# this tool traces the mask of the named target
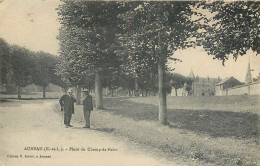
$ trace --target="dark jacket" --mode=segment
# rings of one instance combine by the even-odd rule
[[[83,103],[83,110],[85,111],[89,111],[93,110],[92,97],[91,95],[88,95],[84,98]]]
[[[69,113],[74,114],[74,104],[76,101],[76,99],[72,97],[67,94],[63,95],[60,99],[59,102],[62,107],[64,107],[64,113]]]

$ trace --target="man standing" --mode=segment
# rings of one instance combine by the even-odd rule
[[[70,127],[74,127],[71,125],[70,124],[72,114],[74,114],[74,104],[76,101],[75,96],[74,98],[72,89],[69,89],[67,92],[67,94],[65,94],[60,98],[59,102],[61,106],[62,111],[64,111],[64,123],[66,126],[66,128]]]
[[[90,128],[90,114],[93,109],[92,98],[92,97],[93,96],[89,95],[89,91],[86,89],[84,89],[83,92],[84,95],[83,104],[84,117],[86,122],[85,126],[82,128]]]

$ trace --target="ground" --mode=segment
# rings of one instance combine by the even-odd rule
[[[57,102],[57,100],[37,100],[33,101],[17,101],[1,103],[0,112],[0,138],[1,142],[0,147],[0,166],[31,165],[44,166],[49,165],[53,165],[57,166],[62,165],[90,165],[94,166],[109,165],[114,166],[118,165],[122,166],[135,165],[164,166],[177,164],[159,159],[154,158],[148,154],[144,154],[142,150],[133,147],[129,148],[124,141],[121,141],[105,132],[102,132],[103,128],[85,129],[82,128],[83,124],[73,121],[74,128],[65,128],[62,123],[61,114],[53,111],[53,109]],[[86,151],[81,151],[83,147]]]
[[[82,158],[86,155],[92,158],[109,155],[109,159],[106,163],[117,165],[123,160],[132,160],[131,156],[137,159],[128,165],[182,165],[207,166],[214,165],[255,166],[259,165],[259,154],[260,150],[259,145],[259,121],[260,107],[259,96],[246,96],[203,97],[167,97],[168,113],[169,126],[163,126],[158,123],[158,106],[157,97],[129,98],[104,98],[104,105],[106,109],[102,110],[94,110],[91,114],[91,124],[92,130],[82,130],[84,123],[81,105],[75,106],[75,114],[73,115],[72,122],[74,129],[65,129],[62,125],[60,108],[56,100],[50,101],[39,100],[31,101],[23,101],[22,105],[17,102],[10,104],[7,102],[1,104],[1,127],[1,134],[0,139],[6,142],[0,146],[17,149],[17,143],[13,144],[13,139],[21,135],[24,136],[22,145],[20,145],[20,152],[24,152],[24,146],[32,146],[37,145],[38,140],[43,141],[41,146],[45,145],[62,147],[65,143],[74,147],[82,147],[83,143],[87,147],[101,148],[106,145],[113,148],[120,150],[115,153],[93,152],[61,152],[57,153],[51,152],[51,154],[61,160],[55,160],[58,164],[63,163],[62,158]],[[97,165],[102,165],[102,161],[96,164]],[[86,140],[95,140],[93,143]],[[11,153],[5,149],[5,153]],[[108,141],[104,146],[104,141]],[[46,162],[51,160],[44,159]],[[75,160],[79,163],[81,160]]]

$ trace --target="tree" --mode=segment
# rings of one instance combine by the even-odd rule
[[[104,87],[108,87],[108,88],[111,92],[111,97],[114,97],[114,91],[116,90],[120,87],[122,80],[122,72],[117,68],[112,67],[108,68],[105,72],[104,70],[101,74],[102,76],[102,80],[101,80],[103,88]],[[117,96],[118,94],[116,93],[115,95]]]
[[[185,80],[186,85],[185,89],[188,93],[188,95],[193,95],[191,94],[192,90],[192,84],[194,80],[192,78],[188,77],[186,77],[186,82]]]
[[[103,108],[102,93],[101,74],[102,70],[107,69],[111,64],[106,62],[111,62],[111,59],[117,58],[114,55],[114,47],[116,44],[115,40],[118,29],[118,22],[117,16],[121,11],[119,8],[119,3],[115,2],[101,2],[79,1],[63,1],[63,4],[59,6],[59,10],[58,13],[60,17],[60,22],[62,26],[60,30],[60,40],[62,52],[67,52],[63,54],[70,65],[73,64],[78,68],[77,72],[92,71],[95,73],[95,89],[96,97],[95,95],[96,105],[97,108]]]
[[[224,2],[203,3],[201,7],[206,8],[212,13],[216,13],[208,21],[204,31],[205,35],[202,43],[204,48],[210,54],[215,56],[213,57],[223,61],[223,64],[229,58],[228,55],[233,55],[233,58],[236,59],[240,56],[246,55],[248,49],[250,49],[258,54],[260,53],[260,47],[259,49],[260,41],[260,30],[259,32],[260,13],[259,8],[260,2],[248,1],[237,1],[228,3]],[[210,22],[213,26],[208,26]]]
[[[33,80],[34,78],[34,83],[43,87],[43,98],[46,98],[46,88],[51,82],[55,82],[56,81],[51,81],[57,76],[53,73],[55,73],[55,70],[54,70],[57,63],[58,62],[54,55],[41,51],[36,53],[35,54],[35,67],[34,75]]]
[[[167,125],[167,115],[166,94],[166,90],[164,84],[164,80],[166,68],[166,62],[174,52],[178,49],[183,49],[191,46],[195,43],[191,39],[189,42],[188,38],[192,37],[196,31],[200,27],[190,19],[193,13],[191,6],[195,4],[194,2],[135,2],[129,3],[130,13],[126,15],[126,20],[130,20],[129,23],[131,27],[132,33],[132,37],[138,38],[137,42],[133,42],[138,49],[147,49],[143,51],[148,52],[148,58],[155,59],[155,61],[158,66],[158,82],[159,104],[159,120],[162,125]],[[146,47],[140,47],[136,46],[141,43],[145,43]],[[141,55],[137,53],[135,56],[138,56],[138,60],[142,59]]]
[[[33,78],[35,66],[34,59],[35,61],[34,54],[34,53],[27,49],[26,48],[15,45],[14,45],[12,46],[11,47],[11,59],[13,71],[14,82],[18,89],[18,99],[21,99],[21,88],[33,83]]]
[[[171,83],[172,87],[174,87],[176,95],[177,97],[177,89],[179,89],[183,87],[185,82],[186,82],[186,79],[183,75],[175,73],[171,75]]]
[[[63,88],[65,92],[66,91],[67,91],[70,84],[69,80],[65,77],[65,68],[62,64],[61,61],[62,61],[60,56],[56,56],[57,62],[54,69],[54,76],[51,81],[52,84],[57,85]]]
[[[56,84],[60,85],[64,89],[65,93],[71,85],[71,83],[69,79],[70,73],[71,75],[68,64],[66,60],[64,60],[64,58],[60,56],[58,62],[55,67],[55,75],[57,75],[57,80],[54,80]]]
[[[0,38],[0,71],[0,82],[2,87],[5,84],[8,91],[11,90],[9,86],[11,86],[13,83],[13,71],[11,59],[11,50],[10,46],[4,39]]]

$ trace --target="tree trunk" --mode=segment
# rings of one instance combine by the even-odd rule
[[[81,103],[81,90],[82,86],[78,85],[77,84],[76,97],[76,105],[80,105]]]
[[[21,88],[22,87],[18,86],[18,98],[20,101],[21,97]]]
[[[159,38],[159,40],[160,52],[158,64],[158,85],[159,103],[159,122],[163,125],[167,125],[167,113],[166,96],[166,92],[164,86],[164,81],[165,65],[165,61],[167,48],[163,43],[161,37],[162,37],[160,33]]]
[[[113,94],[114,92],[112,88],[111,91],[111,97],[115,96]]]
[[[116,87],[115,92],[115,96],[118,97],[118,89]]]
[[[95,69],[95,96],[96,108],[99,109],[103,109],[103,105],[102,94],[103,93],[102,90],[101,82],[100,78],[100,74],[99,69]]]
[[[128,88],[128,94],[129,98],[131,95],[131,91],[129,87]]]
[[[175,95],[178,96],[177,89],[175,89]]]
[[[43,86],[43,97],[45,100],[46,96],[46,86]]]

